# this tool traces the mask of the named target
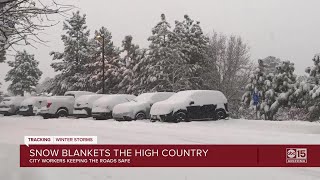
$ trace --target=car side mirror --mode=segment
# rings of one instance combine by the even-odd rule
[[[192,101],[188,104],[191,105],[195,104],[194,103],[194,101]]]

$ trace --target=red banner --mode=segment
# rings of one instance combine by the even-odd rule
[[[25,145],[20,145],[20,166],[23,167],[320,167],[320,145],[30,145],[29,147]]]

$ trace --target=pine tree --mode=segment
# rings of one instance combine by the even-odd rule
[[[269,56],[267,57],[263,59],[262,59],[264,63],[265,67],[265,71],[267,75],[271,73],[273,74],[275,73],[277,68],[275,68],[281,64],[281,60],[280,59],[273,56]]]
[[[263,102],[265,98],[267,88],[265,87],[269,87],[271,84],[270,77],[265,74],[265,68],[263,60],[258,60],[258,66],[252,75],[250,76],[249,83],[246,85],[245,90],[246,91],[242,97],[242,105],[241,109],[248,109],[246,108],[252,109],[258,112],[259,111],[263,108]],[[256,115],[260,116],[260,112]]]
[[[0,90],[0,103],[3,99],[3,91]],[[0,81],[0,89],[2,84]]]
[[[306,73],[310,74],[309,75],[309,76],[305,82],[300,82],[297,86],[294,96],[296,103],[297,104],[306,108],[309,112],[307,118],[310,121],[314,121],[319,119],[320,115],[320,54],[316,54],[313,59],[314,65],[315,66],[306,68]]]
[[[30,93],[34,91],[37,84],[42,74],[38,67],[39,63],[39,62],[35,60],[34,55],[28,54],[25,50],[21,52],[18,51],[15,57],[15,61],[10,61],[9,60],[8,65],[13,68],[8,72],[6,76],[5,81],[11,81],[11,83],[8,88],[8,92],[9,91],[16,95],[24,95],[24,92],[28,92]]]
[[[269,120],[273,120],[280,107],[289,107],[293,106],[294,102],[294,94],[296,86],[296,75],[294,75],[294,64],[289,61],[285,61],[280,63],[274,70],[268,66],[264,64],[266,62],[263,60],[259,60],[259,65],[257,69],[254,74],[250,78],[250,82],[246,87],[246,91],[242,98],[243,108],[253,107],[254,103],[254,97],[258,97],[259,101],[256,105],[256,110],[258,113],[258,117],[263,118]],[[265,70],[266,66],[269,73],[271,71],[276,74],[270,73],[267,76]]]
[[[209,39],[204,35],[201,27],[200,26],[200,22],[196,22],[187,15],[185,15],[183,22],[177,21],[175,23],[175,27],[173,31],[175,35],[173,38],[173,42],[178,49],[183,55],[184,60],[186,63],[184,69],[188,77],[186,78],[189,82],[190,87],[186,89],[201,89],[204,85],[203,79],[199,76],[205,71],[206,61],[206,56],[207,48],[209,43]]]
[[[62,86],[65,84],[61,83],[62,82],[64,81],[64,76],[61,74],[59,74],[57,75],[48,82],[48,86],[45,88],[44,88],[42,92],[45,93],[57,95],[64,95],[65,91],[66,93],[66,88]]]
[[[121,88],[121,92],[126,93],[133,93],[137,89],[135,86],[135,82],[138,75],[140,73],[137,68],[137,65],[145,55],[145,50],[141,49],[140,49],[138,45],[132,43],[132,36],[128,35],[129,36],[125,36],[124,40],[122,42],[122,47],[121,52],[124,53],[124,57],[122,58],[121,65],[121,69],[120,69],[122,77],[122,81],[119,84],[119,88]]]
[[[73,13],[72,17],[66,20],[63,25],[63,30],[65,30],[67,34],[62,35],[61,38],[64,44],[64,52],[51,52],[50,55],[52,55],[54,61],[51,65],[56,72],[61,72],[59,80],[63,80],[55,83],[60,85],[56,86],[62,89],[59,91],[76,90],[87,90],[89,84],[86,79],[88,72],[85,66],[89,60],[89,49],[90,49],[88,40],[89,34],[89,30],[87,30],[86,21],[86,15],[80,15],[79,11],[75,12],[77,13]]]
[[[292,95],[295,91],[296,75],[293,74],[295,69],[294,68],[294,64],[289,61],[283,61],[285,62],[281,62],[281,64],[276,67],[275,75],[273,76],[272,74],[272,85],[268,86],[268,91],[266,92],[266,96],[262,106],[261,108],[262,112],[265,116],[265,119],[272,120],[273,120],[275,115],[278,111],[280,107],[291,107],[293,98]]]
[[[177,91],[185,89],[184,85],[186,81],[183,78],[186,73],[183,68],[185,61],[183,61],[181,52],[176,45],[172,43],[172,39],[174,38],[175,34],[170,30],[171,28],[170,24],[166,20],[166,18],[164,14],[161,15],[161,20],[152,30],[152,35],[148,39],[150,42],[149,48],[147,54],[138,64],[136,68],[140,70],[140,74],[136,83],[140,85],[139,92],[152,91]]]
[[[118,93],[119,89],[118,85],[121,81],[120,70],[120,55],[119,57],[120,52],[119,48],[115,47],[112,40],[112,36],[111,32],[109,32],[107,28],[101,27],[100,29],[95,31],[95,38],[90,41],[90,59],[89,63],[84,67],[91,72],[87,76],[88,82],[92,85],[90,89],[94,92],[102,93],[102,69],[103,65],[102,60],[102,38],[104,38],[104,47],[105,73],[105,93]]]

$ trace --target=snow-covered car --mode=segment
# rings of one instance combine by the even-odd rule
[[[43,107],[41,107],[40,111],[38,114],[42,116],[45,119],[49,118],[64,117],[68,116],[73,114],[74,106],[75,99],[83,95],[93,94],[95,93],[84,91],[68,91],[63,95],[65,96],[55,96],[49,97],[46,101],[46,105]]]
[[[19,114],[25,116],[31,116],[36,115],[41,108],[42,107],[46,105],[47,104],[45,104],[48,97],[42,96],[36,96],[34,97],[29,97],[22,101],[19,110]]]
[[[81,96],[75,100],[74,107],[73,115],[76,117],[90,117],[91,115],[93,103],[95,101],[103,96],[107,96],[106,95],[100,94],[91,94],[89,95],[85,95]]]
[[[181,91],[175,94],[166,100],[155,103],[151,108],[150,112],[152,121],[160,120],[161,121],[166,121],[179,122],[184,121],[199,120],[224,119],[229,116],[228,108],[228,104],[227,100],[225,96],[222,92],[218,91],[210,90],[188,90],[186,91]]]
[[[112,113],[114,106],[115,106],[122,103],[128,102],[136,98],[136,96],[127,94],[116,94],[112,95],[107,95],[100,98],[93,103],[92,113],[92,117],[95,119],[100,120],[111,119],[112,117]]]
[[[115,106],[113,110],[113,118],[120,121],[121,120],[139,120],[143,119],[150,118],[150,109],[153,104],[157,102],[162,101],[167,99],[175,93],[171,92],[155,92],[153,93],[144,93],[140,95],[134,99],[132,101],[120,104]]]
[[[2,114],[6,116],[9,115],[13,115],[18,113],[21,103],[25,98],[26,97],[19,96],[15,96],[13,97],[5,97],[0,104],[0,114]]]

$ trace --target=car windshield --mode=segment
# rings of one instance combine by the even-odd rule
[[[66,94],[63,96],[70,96],[75,97],[75,95],[73,94]]]

